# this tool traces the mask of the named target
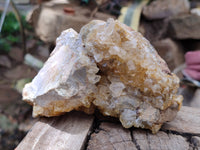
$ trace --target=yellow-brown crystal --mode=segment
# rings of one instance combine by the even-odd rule
[[[171,73],[163,59],[158,55],[156,51],[146,39],[139,33],[133,30],[129,27],[110,18],[107,22],[95,20],[84,26],[78,34],[71,29],[64,31],[62,35],[58,38],[56,47],[49,59],[33,81],[24,88],[24,100],[32,104],[34,109],[33,112],[34,116],[42,115],[47,116],[53,116],[73,110],[81,110],[91,114],[96,106],[104,115],[118,117],[125,129],[133,126],[150,129],[154,133],[158,131],[164,122],[172,120],[175,116],[181,105],[182,100],[182,96],[176,94],[179,86],[179,79],[175,74]],[[49,71],[54,71],[54,77],[48,77]],[[52,61],[59,59],[58,64]]]

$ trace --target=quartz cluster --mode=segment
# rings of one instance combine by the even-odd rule
[[[146,39],[139,33],[133,30],[127,26],[110,18],[107,22],[95,20],[82,27],[79,34],[72,29],[65,30],[57,39],[55,48],[50,57],[39,72],[32,82],[26,85],[23,91],[23,100],[33,105],[33,116],[56,116],[72,110],[79,110],[92,114],[97,107],[104,115],[109,116],[118,117],[125,128],[133,127],[138,127],[150,129],[155,134],[164,122],[172,120],[176,115],[182,103],[182,96],[176,94],[179,86],[179,80],[177,76],[171,73],[163,59],[158,55],[156,51]]]

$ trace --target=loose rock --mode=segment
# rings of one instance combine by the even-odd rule
[[[143,13],[143,14],[147,19],[151,20],[156,19],[160,19],[167,18],[167,17],[189,12],[190,5],[188,0],[156,0],[154,1],[144,8]]]
[[[164,39],[159,41],[153,42],[153,45],[158,52],[158,53],[166,62],[167,63],[170,70],[173,71],[175,68],[184,63],[184,52],[180,45],[176,42],[168,38],[166,39]]]
[[[27,18],[28,22],[32,23],[35,29],[36,33],[39,38],[45,42],[50,43],[54,43],[56,39],[64,29],[72,28],[76,31],[79,32],[82,26],[86,24],[92,19],[98,18],[99,19],[105,20],[111,17],[115,17],[108,14],[97,12],[94,18],[88,18],[89,14],[91,14],[91,12],[88,8],[84,8],[80,6],[78,6],[72,2],[69,4],[62,5],[58,4],[56,4],[49,2],[51,3],[48,3],[44,4],[40,7],[35,8],[32,12],[31,11]],[[66,6],[73,8],[75,12],[75,16],[74,14],[67,14],[63,11],[64,7],[68,7]]]
[[[200,108],[200,89],[198,88],[195,92],[192,100],[191,101],[190,106],[193,107]]]
[[[65,30],[57,40],[56,47],[47,61],[31,83],[26,85],[23,91],[23,99],[33,105],[33,116],[55,116],[73,110],[82,110],[88,113],[92,113],[95,105],[105,116],[118,117],[125,128],[129,128],[133,126],[150,129],[155,134],[164,122],[172,120],[175,116],[181,105],[182,100],[182,96],[176,94],[179,86],[179,80],[176,75],[170,72],[165,62],[157,53],[147,40],[139,33],[133,30],[120,22],[110,19],[106,22],[97,20],[92,21],[81,29],[80,34],[71,29]]]
[[[146,38],[152,43],[156,41],[158,41],[167,37],[168,20],[169,20],[167,17],[166,19],[150,21],[144,20],[141,21],[139,29],[139,33],[140,31],[145,38]]]
[[[196,136],[193,136],[191,139],[191,141],[196,148],[199,149],[200,149],[200,137]]]
[[[21,62],[23,61],[23,50],[17,47],[13,47],[9,53],[9,56],[16,61]]]
[[[11,68],[11,62],[8,57],[4,55],[0,55],[0,66],[7,67],[7,68]]]
[[[183,16],[179,16],[171,18],[169,22],[168,30],[170,34],[171,37],[178,39],[200,39],[200,27],[199,29],[200,23],[200,16],[194,15],[181,15]]]
[[[3,75],[7,78],[9,79],[13,79],[15,80],[23,78],[33,78],[36,74],[37,72],[34,70],[25,65],[20,65],[16,66],[16,67],[6,71]]]

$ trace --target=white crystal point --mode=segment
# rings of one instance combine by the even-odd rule
[[[133,126],[150,129],[154,134],[158,131],[163,123],[167,121],[171,121],[176,115],[181,105],[182,100],[182,96],[176,94],[179,86],[179,80],[176,75],[170,72],[164,60],[158,55],[156,51],[146,39],[139,33],[133,30],[129,27],[110,18],[107,22],[96,20],[92,21],[83,27],[78,35],[72,28],[62,32],[61,36],[57,38],[56,46],[50,57],[39,72],[32,82],[26,85],[23,91],[23,99],[33,105],[33,116],[55,116],[73,110],[81,110],[91,114],[96,106],[104,115],[118,117],[124,127],[128,128]]]
[[[27,84],[23,90],[23,100],[27,101],[33,105],[33,116],[43,115],[46,116],[53,116],[58,115],[61,113],[70,111],[74,109],[79,109],[79,107],[84,107],[89,108],[91,104],[89,96],[95,92],[96,88],[94,84],[100,80],[99,76],[95,75],[99,69],[97,68],[95,63],[91,61],[89,57],[82,52],[80,43],[77,38],[78,34],[74,30],[70,29],[65,31],[61,34],[62,39],[58,37],[56,49],[52,53],[50,57],[36,76],[31,83]]]

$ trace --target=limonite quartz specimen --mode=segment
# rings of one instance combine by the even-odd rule
[[[177,76],[170,72],[164,60],[158,55],[156,51],[146,39],[139,33],[133,30],[129,27],[110,18],[107,22],[95,20],[82,27],[80,34],[76,33],[73,29],[69,29],[63,32],[57,39],[55,48],[50,57],[39,72],[32,82],[26,85],[23,91],[23,100],[33,105],[33,116],[56,116],[72,110],[80,110],[92,114],[97,107],[104,115],[109,116],[118,117],[125,128],[138,127],[150,129],[155,134],[164,122],[173,120],[181,106],[182,100],[182,96],[176,94],[179,87],[179,80]]]

